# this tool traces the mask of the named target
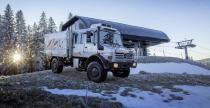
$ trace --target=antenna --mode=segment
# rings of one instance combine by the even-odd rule
[[[192,41],[195,39],[191,39],[189,40],[188,40],[177,42],[177,46],[174,48],[179,49],[184,49],[185,51],[185,59],[189,60],[187,59],[189,59],[188,52],[187,48],[193,48],[197,46],[194,44],[192,44]]]

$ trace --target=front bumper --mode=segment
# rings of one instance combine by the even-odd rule
[[[112,71],[114,68],[114,70],[117,69],[121,69],[119,70],[123,69],[136,68],[137,64],[136,62],[114,62],[110,63],[110,65],[111,69],[112,67]]]

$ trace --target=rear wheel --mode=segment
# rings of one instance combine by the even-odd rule
[[[122,71],[112,71],[113,75],[113,76],[118,77],[125,78],[129,76],[130,72],[130,70],[124,70]]]
[[[51,62],[51,68],[53,73],[61,73],[63,69],[63,63],[56,58],[53,58]]]
[[[107,77],[107,71],[103,69],[103,68],[100,63],[94,61],[94,62],[89,63],[88,67],[87,68],[87,75],[88,79],[97,83],[105,81]]]

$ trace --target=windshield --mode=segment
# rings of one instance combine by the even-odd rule
[[[122,42],[120,34],[116,33],[116,31],[110,30],[101,30],[100,33],[100,43],[105,44],[113,45],[117,45],[122,46]]]

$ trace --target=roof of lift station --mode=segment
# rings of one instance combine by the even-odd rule
[[[62,27],[62,31],[66,30],[67,28],[76,22],[76,21],[80,19],[85,25],[86,28],[88,28],[93,24],[101,23],[104,24],[110,25],[114,28],[119,30],[123,38],[124,39],[128,40],[141,41],[146,43],[146,45],[153,46],[151,45],[156,45],[165,42],[169,42],[170,40],[166,34],[164,32],[157,30],[150,29],[142,27],[134,26],[126,24],[119,23],[115,22],[102,20],[93,18],[86,17],[80,16],[74,16],[74,17],[65,23]]]

